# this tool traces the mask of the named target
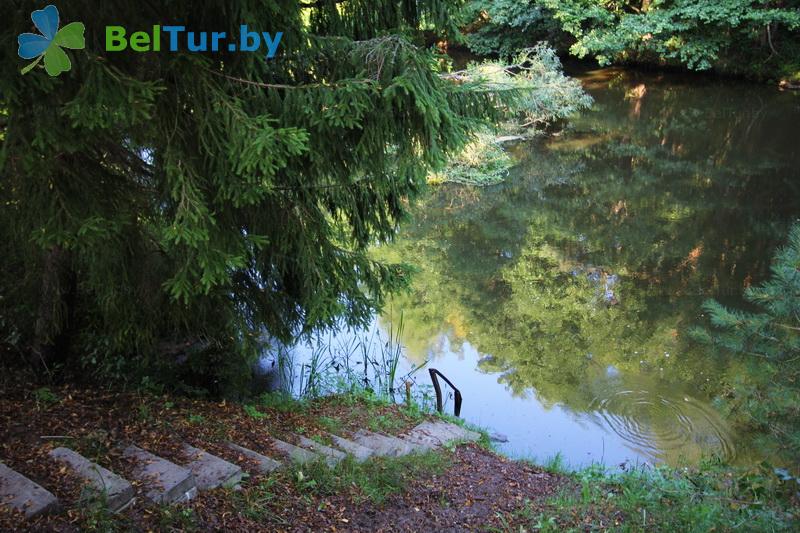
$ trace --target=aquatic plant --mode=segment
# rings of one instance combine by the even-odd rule
[[[404,330],[404,321],[402,313],[396,322],[390,321],[386,338],[376,329],[343,332],[336,330],[309,336],[299,343],[299,348],[283,347],[277,354],[284,389],[299,398],[310,399],[337,393],[366,393],[385,401],[395,402],[404,398],[408,401],[405,383],[413,381],[416,373],[426,366],[427,362],[414,366],[402,375],[398,374],[404,353],[404,347],[400,340]],[[425,402],[427,387],[418,387],[414,392],[414,401]]]

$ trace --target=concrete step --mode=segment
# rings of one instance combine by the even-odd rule
[[[190,462],[184,466],[190,470],[194,476],[198,490],[209,490],[217,488],[221,486],[229,488],[238,484],[243,477],[244,473],[240,467],[205,451],[186,444],[184,446],[184,452]]]
[[[438,440],[433,440],[429,438],[416,434],[410,433],[402,436],[402,440],[409,442],[415,445],[422,450],[428,451],[436,449],[442,446],[442,442]]]
[[[443,421],[427,421],[420,424],[402,437],[408,440],[432,448],[438,447],[454,441],[477,441],[480,437],[479,433],[464,428],[455,424]]]
[[[347,454],[341,451],[322,444],[300,435],[295,435],[295,437],[300,446],[314,452],[319,455],[324,457],[326,461],[330,466],[334,466],[343,459],[346,458]]]
[[[227,447],[236,453],[249,460],[255,462],[258,466],[259,473],[270,473],[282,467],[282,463],[259,453],[237,445],[233,443],[227,443]]]
[[[351,440],[332,434],[327,434],[335,446],[340,449],[353,456],[358,462],[362,462],[366,460],[374,454],[374,450],[370,448],[361,445]]]
[[[190,500],[197,494],[197,488],[195,478],[190,470],[152,454],[132,444],[123,451],[123,456],[132,460],[136,465],[133,474],[134,478],[144,486],[147,498],[158,504],[178,503]]]
[[[57,511],[59,506],[57,498],[51,493],[36,483],[0,462],[0,507],[14,509],[23,513],[29,519],[44,514]]]
[[[384,456],[402,456],[420,450],[420,447],[412,443],[397,438],[375,433],[362,429],[353,434],[352,440],[360,445],[374,450],[375,455]]]
[[[132,485],[126,480],[114,473],[93,462],[74,451],[63,446],[52,450],[49,454],[51,458],[66,465],[77,475],[86,481],[92,489],[105,496],[107,508],[113,512],[116,512],[126,507],[134,497],[134,490]]]
[[[275,438],[271,438],[270,443],[275,449],[289,458],[293,462],[303,464],[313,462],[318,460],[321,458],[318,454],[286,442]]]

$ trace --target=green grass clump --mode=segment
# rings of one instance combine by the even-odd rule
[[[403,421],[394,416],[383,414],[372,414],[368,421],[368,426],[371,431],[391,433],[395,433],[401,430],[405,425]]]
[[[35,389],[32,394],[38,410],[42,410],[60,402],[59,397],[47,387],[40,387],[42,388]]]
[[[296,399],[289,393],[282,391],[277,391],[262,394],[258,399],[259,406],[269,409],[275,410],[279,412],[300,412],[305,410],[306,405],[304,401]]]
[[[329,433],[336,434],[340,434],[342,430],[342,425],[341,421],[335,418],[327,416],[321,416],[318,420],[319,426]]]
[[[267,415],[259,410],[256,406],[245,404],[243,407],[244,412],[250,417],[258,420],[267,417]]]
[[[284,525],[288,525],[287,521],[278,515],[272,507],[277,498],[277,491],[279,490],[276,486],[277,478],[268,478],[258,484],[250,487],[242,491],[232,491],[229,493],[235,504],[245,518],[260,522],[267,520],[276,521]]]
[[[797,526],[796,518],[798,510],[791,502],[792,492],[797,490],[797,480],[780,476],[778,471],[765,464],[749,469],[738,469],[719,464],[705,463],[695,469],[677,469],[664,466],[639,468],[611,473],[599,464],[571,474],[576,483],[551,500],[546,513],[525,513],[524,507],[505,519],[510,522],[544,531],[588,530],[690,532],[723,531],[793,531]]]
[[[402,492],[409,482],[414,479],[442,473],[450,464],[449,458],[441,452],[429,452],[420,454],[412,454],[401,457],[375,457],[361,464],[351,457],[346,458],[332,468],[323,462],[318,462],[295,467],[292,478],[297,490],[322,495],[331,495],[349,492],[356,501],[369,500],[376,504],[382,504],[389,496]]]

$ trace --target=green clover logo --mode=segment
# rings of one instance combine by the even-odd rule
[[[25,33],[18,36],[19,49],[17,54],[24,59],[36,59],[20,71],[23,75],[29,72],[43,59],[45,69],[49,75],[54,77],[71,69],[71,61],[62,48],[77,49],[85,49],[85,40],[84,35],[85,27],[83,23],[77,22],[70,23],[59,30],[59,11],[54,5],[48,5],[43,9],[32,12],[31,18],[34,24],[41,34]]]

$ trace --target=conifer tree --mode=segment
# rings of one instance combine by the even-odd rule
[[[237,369],[252,356],[264,331],[281,340],[315,328],[332,326],[343,316],[348,324],[362,324],[382,302],[385,292],[405,283],[405,268],[373,262],[365,253],[368,246],[391,239],[409,204],[422,191],[427,173],[464,145],[477,123],[498,118],[516,92],[440,75],[441,60],[419,40],[420,28],[449,32],[459,0],[186,0],[119,2],[64,0],[57,2],[64,23],[81,20],[86,26],[86,49],[68,51],[73,69],[52,78],[39,66],[23,76],[15,44],[19,33],[34,31],[30,16],[42,2],[10,0],[0,6],[3,23],[0,92],[0,339],[7,355],[32,360],[42,372],[84,371],[123,377],[131,366],[187,360],[194,373],[209,374],[223,386],[229,369]],[[129,31],[150,31],[155,23],[237,35],[241,23],[258,32],[284,33],[277,56],[269,61],[260,53],[166,51],[141,53],[104,51],[104,27],[121,24]]]
[[[773,262],[771,278],[759,286],[746,289],[745,299],[756,307],[755,311],[730,310],[713,299],[704,305],[714,330],[697,329],[692,332],[694,337],[703,342],[713,344],[725,351],[738,355],[748,372],[739,372],[736,379],[730,383],[724,399],[729,411],[744,425],[776,437],[782,448],[796,459],[800,456],[800,429],[797,422],[800,418],[800,224],[796,224],[790,232],[788,245],[777,252]]]

